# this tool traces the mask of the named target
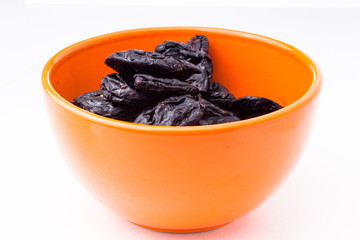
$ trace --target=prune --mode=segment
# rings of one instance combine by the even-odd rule
[[[209,44],[207,37],[204,35],[196,35],[187,42],[191,49],[195,51],[199,51],[206,54],[203,55],[203,57],[200,62],[200,63],[196,65],[201,68],[204,75],[207,79],[207,87],[205,90],[201,90],[203,91],[207,90],[210,85],[212,80],[212,76],[213,68],[212,61],[209,55],[208,56]]]
[[[144,124],[151,125],[174,126],[190,126],[197,125],[201,119],[204,113],[204,107],[202,103],[196,99],[191,95],[182,95],[178,96],[172,96],[160,102],[154,107],[145,109],[134,121],[134,123]]]
[[[165,56],[175,56],[181,59],[197,64],[204,58],[211,60],[208,54],[208,50],[209,46],[207,37],[203,35],[196,35],[196,36],[187,41],[186,43],[174,41],[170,41],[168,40],[163,42],[163,43],[156,46],[155,51],[156,52],[160,53]]]
[[[231,107],[231,108],[241,120],[247,119],[263,115],[278,110],[282,108],[279,104],[269,99],[261,97],[245,96],[240,98],[239,98],[232,102]]]
[[[197,65],[201,67],[205,72],[211,81],[213,68],[212,64],[212,60],[208,54],[209,45],[207,37],[203,35],[196,35],[187,42],[187,44],[191,50],[202,53],[202,57],[203,56],[201,60]]]
[[[191,62],[195,64],[199,63],[203,56],[202,56],[200,52],[196,52],[192,51],[189,50],[187,44],[181,42],[171,41],[164,41],[163,43],[156,46],[155,51],[156,52],[161,54],[165,56],[170,56],[177,57],[177,58]]]
[[[194,74],[184,81],[187,83],[194,86],[200,90],[198,91],[205,92],[206,92],[207,87],[208,89],[208,84],[207,77],[202,73],[197,73],[199,74]]]
[[[200,73],[201,71],[199,67],[189,62],[170,56],[164,56],[161,54],[154,52],[143,51],[134,49],[130,49],[127,51],[119,51],[112,54],[106,58],[105,63],[116,71],[122,75],[133,75],[138,73],[147,74],[157,77],[174,78],[181,80],[185,80],[190,76],[195,73]]]
[[[204,106],[204,114],[202,118],[199,122],[199,125],[206,125],[222,123],[236,121],[240,120],[240,118],[236,116],[233,112],[222,109],[219,107],[204,99],[200,100],[203,102]]]
[[[142,92],[164,95],[170,95],[189,94],[196,95],[200,92],[198,88],[185,82],[183,82],[174,78],[171,79],[167,78],[157,78],[150,75],[142,74],[134,74],[134,82],[133,84],[136,89]]]
[[[176,57],[180,59],[185,60],[194,64],[199,64],[202,60],[202,59],[206,58],[210,59],[210,58],[206,52],[200,51],[193,49],[186,43],[179,42],[173,41],[165,41],[165,42],[156,46],[155,51],[156,52],[161,54],[165,56],[171,56]]]
[[[187,82],[191,82],[194,86],[198,87],[201,92],[206,92],[210,85],[212,78],[212,74],[213,68],[211,59],[208,54],[208,40],[205,36],[201,35],[197,35],[186,43],[171,41],[166,41],[160,45],[156,46],[155,51],[165,56],[172,56],[196,64],[201,70],[201,74],[195,74],[185,81]]]
[[[148,104],[154,101],[154,98],[144,94],[130,87],[123,79],[119,74],[114,73],[104,76],[101,82],[100,87],[101,90],[105,90],[110,93],[109,100],[110,98],[112,102],[120,104],[128,104],[134,106],[143,106]]]
[[[280,105],[267,98],[247,96],[236,99],[226,87],[217,82],[212,81],[213,64],[209,54],[209,43],[207,37],[203,35],[197,35],[186,42],[165,41],[161,44],[157,45],[154,52],[131,49],[127,51],[119,51],[112,54],[105,59],[105,64],[114,69],[117,73],[110,74],[103,77],[100,86],[101,90],[87,93],[73,99],[72,103],[88,111],[102,116],[141,124],[171,126],[186,126],[218,124],[242,120],[266,114],[282,108]]]
[[[217,82],[212,82],[212,85],[207,93],[203,94],[203,97],[214,104],[222,108],[226,109],[230,109],[230,106],[232,102],[236,99],[234,95],[228,91],[228,89],[224,87],[224,86]]]
[[[95,114],[119,120],[129,121],[133,120],[135,116],[133,111],[128,107],[114,103],[106,98],[110,96],[109,92],[102,90],[98,90],[83,94],[73,99],[71,103],[85,110]]]
[[[212,116],[214,117],[210,117],[204,118],[199,121],[198,125],[209,125],[225,123],[237,121],[241,120],[238,117],[234,116]]]
[[[213,70],[212,60],[209,58],[203,58],[201,62],[198,64],[196,65],[199,66],[201,68],[202,72],[206,73],[207,77],[208,77],[210,82],[211,82],[212,78],[212,74]]]
[[[204,99],[201,99],[204,105],[204,116],[235,116],[235,114],[233,112],[223,109],[208,101]]]
[[[194,37],[189,40],[188,40],[187,44],[189,44],[191,48],[196,50],[203,51],[207,53],[208,53],[209,47],[209,45],[207,37],[204,35],[195,35]]]

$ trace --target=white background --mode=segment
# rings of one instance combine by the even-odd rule
[[[360,4],[357,0],[329,1],[322,0],[292,1],[178,1],[172,4],[167,1],[153,1],[151,6],[148,1],[82,0],[34,0],[20,1],[0,0],[0,200],[0,239],[85,239],[90,240],[111,239],[223,239],[249,239],[253,240],[274,239],[360,239],[360,153],[360,118],[359,113],[360,107]],[[192,234],[172,234],[150,231],[134,225],[108,211],[88,194],[69,171],[53,138],[44,109],[40,81],[41,68],[51,56],[68,45],[92,36],[125,29],[158,26],[207,26],[241,30],[268,36],[288,43],[302,50],[316,61],[322,70],[324,81],[318,114],[309,143],[299,163],[287,180],[273,196],[256,210],[224,227],[208,232]]]

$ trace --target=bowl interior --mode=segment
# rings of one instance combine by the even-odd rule
[[[142,29],[113,33],[86,40],[69,47],[56,56],[49,70],[48,77],[51,87],[63,98],[68,101],[83,93],[99,89],[101,80],[104,75],[115,72],[114,70],[106,66],[104,62],[105,58],[115,51],[126,50],[132,48],[153,51],[157,45],[166,40],[186,41],[197,34],[205,34],[209,40],[209,54],[212,59],[214,68],[213,81],[218,81],[228,88],[236,97],[249,95],[265,97],[273,100],[284,106],[291,104],[306,94],[314,83],[315,78],[313,62],[299,51],[288,45],[265,37],[234,31],[217,29],[197,28],[156,28],[154,29]]]

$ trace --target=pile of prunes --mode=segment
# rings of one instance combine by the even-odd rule
[[[197,35],[186,42],[166,41],[156,47],[154,52],[131,49],[127,51],[119,51],[112,54],[105,59],[105,64],[117,72],[103,77],[100,86],[100,90],[86,93],[73,99],[71,103],[87,111],[106,117],[140,124],[170,126],[188,126],[218,124],[242,120],[260,116],[277,110],[283,107],[272,100],[260,97],[247,96],[236,98],[221,84],[212,80],[213,67],[211,58],[208,54],[209,46],[207,37],[203,35]]]

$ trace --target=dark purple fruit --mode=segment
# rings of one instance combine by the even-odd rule
[[[135,116],[133,110],[127,106],[117,104],[108,100],[110,94],[106,91],[102,90],[90,92],[81,95],[72,100],[71,103],[85,110],[98,115],[119,120],[129,121],[133,120]]]
[[[279,104],[269,99],[261,97],[245,96],[240,98],[239,98],[232,102],[231,107],[231,108],[241,120],[247,119],[260,116],[278,110],[282,108]]]
[[[198,123],[201,119],[204,113],[204,107],[202,103],[196,99],[191,95],[183,95],[179,96],[173,96],[166,99],[160,102],[154,107],[145,109],[135,120],[134,123],[144,124],[151,125],[174,126],[189,126],[198,125]]]

